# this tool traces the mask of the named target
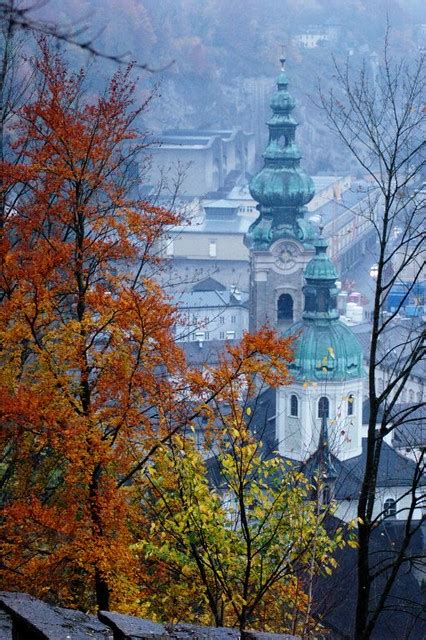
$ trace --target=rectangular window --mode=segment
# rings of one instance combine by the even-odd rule
[[[231,323],[235,324],[236,322],[236,317],[237,316],[233,315],[231,317]]]
[[[225,338],[225,334],[222,330],[220,333],[220,340],[224,340]]]
[[[166,241],[166,255],[169,256],[173,256],[174,254],[174,239],[172,238],[167,238]]]
[[[209,340],[210,338],[209,332],[205,332],[205,340]]]
[[[217,255],[217,248],[216,241],[214,240],[210,240],[209,245],[209,256],[212,257],[216,257]]]
[[[225,320],[224,316],[220,316],[220,323],[222,326],[225,322]]]

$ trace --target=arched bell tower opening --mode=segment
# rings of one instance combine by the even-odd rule
[[[292,296],[288,293],[284,293],[279,296],[277,303],[277,323],[286,322],[292,322],[294,318],[294,304]]]

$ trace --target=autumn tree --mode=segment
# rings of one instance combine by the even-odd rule
[[[371,551],[374,530],[387,513],[376,497],[376,486],[384,439],[405,424],[409,430],[418,420],[418,410],[425,404],[420,392],[410,404],[403,403],[404,390],[425,356],[425,339],[424,324],[419,317],[419,289],[424,286],[425,263],[424,193],[419,189],[424,169],[424,90],[425,82],[423,57],[412,63],[393,60],[390,46],[391,32],[388,31],[380,67],[376,75],[370,74],[367,64],[357,73],[348,65],[335,67],[335,88],[328,94],[321,94],[321,102],[330,126],[356,160],[369,181],[368,206],[364,212],[376,234],[377,248],[370,348],[367,356],[369,361],[368,374],[369,416],[366,459],[358,505],[358,516],[357,603],[354,636],[357,640],[366,640],[371,638],[381,613],[393,606],[392,590],[400,573],[413,562],[410,552],[411,541],[421,526],[421,520],[415,515],[421,512],[421,484],[424,473],[424,454],[417,460],[410,487],[396,502],[395,511],[405,522],[404,531],[398,547],[393,548],[392,553],[383,554],[380,563]],[[405,308],[411,300],[415,307],[417,297],[417,311],[412,318],[405,316]],[[380,591],[376,593],[377,581],[383,581]],[[395,302],[395,291],[400,292]]]
[[[142,107],[134,106],[131,69],[116,72],[102,96],[89,97],[85,91],[85,72],[70,73],[60,54],[52,55],[44,41],[36,65],[37,79],[35,97],[18,112],[15,149],[22,161],[1,164],[5,186],[23,182],[30,187],[15,204],[1,231],[0,282],[6,294],[0,306],[0,385],[3,465],[2,580],[5,588],[24,590],[74,607],[108,609],[111,603],[122,608],[137,595],[139,565],[131,548],[142,517],[137,487],[144,469],[154,453],[210,406],[217,396],[252,369],[258,370],[287,356],[288,344],[267,330],[245,340],[245,349],[208,380],[200,372],[189,370],[172,336],[175,312],[152,277],[159,260],[153,248],[167,225],[177,223],[177,215],[132,196],[135,186],[127,170],[144,149],[144,138],[136,126]]]
[[[132,109],[133,84],[127,71],[115,75],[104,95],[92,102],[83,99],[84,73],[70,75],[59,57],[50,55],[47,45],[42,44],[37,69],[42,81],[35,100],[21,110],[16,147],[24,160],[20,166],[3,164],[3,176],[12,183],[18,174],[32,187],[27,197],[14,205],[13,215],[7,218],[2,237],[2,281],[9,294],[1,306],[2,422],[8,451],[5,568],[26,582],[32,573],[36,586],[56,579],[75,590],[75,581],[93,573],[98,606],[107,607],[119,570],[111,572],[110,563],[127,556],[126,513],[117,490],[117,476],[128,471],[138,446],[143,449],[154,431],[162,432],[162,413],[167,412],[167,377],[156,375],[159,368],[170,374],[177,372],[183,360],[170,335],[173,313],[153,282],[144,280],[143,269],[150,260],[149,250],[165,224],[176,221],[171,213],[127,197],[126,168],[143,144],[134,127],[141,108]],[[162,408],[147,419],[147,409],[162,397]],[[143,435],[129,437],[136,426]],[[71,557],[75,570],[67,574]]]
[[[343,544],[342,530],[330,536],[324,528],[324,520],[332,507],[318,508],[318,502],[311,499],[312,488],[299,469],[275,454],[266,456],[260,440],[250,433],[250,423],[259,393],[264,387],[285,384],[289,381],[286,363],[288,348],[280,353],[282,359],[266,359],[261,368],[243,366],[244,378],[230,382],[214,400],[214,407],[206,408],[207,425],[204,430],[205,439],[200,451],[195,448],[192,438],[182,436],[159,449],[145,473],[147,484],[141,495],[149,521],[149,531],[135,548],[140,550],[142,562],[150,562],[155,590],[146,583],[142,605],[145,615],[162,615],[169,619],[202,619],[217,626],[236,626],[243,630],[248,626],[277,631],[308,632],[316,626],[309,614],[309,600],[305,590],[305,578],[323,572],[331,572],[334,566],[333,551]],[[224,356],[217,370],[205,373],[207,380],[235,369],[232,359],[245,360],[241,349],[247,349],[247,336],[241,346],[228,348],[228,362]]]

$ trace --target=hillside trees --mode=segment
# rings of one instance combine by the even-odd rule
[[[424,170],[424,134],[425,112],[423,97],[425,84],[424,57],[414,64],[393,60],[388,31],[380,70],[373,78],[365,64],[357,75],[349,66],[336,66],[336,85],[334,91],[320,96],[330,126],[358,162],[369,181],[368,206],[365,213],[375,230],[378,250],[368,367],[369,413],[367,454],[358,506],[358,526],[357,606],[354,637],[358,640],[366,640],[371,637],[378,619],[384,610],[402,605],[393,599],[392,590],[398,574],[415,561],[410,555],[410,542],[421,526],[421,521],[415,518],[422,505],[421,485],[424,474],[424,452],[418,457],[410,488],[396,502],[395,511],[406,522],[398,547],[378,561],[370,552],[373,530],[386,515],[384,508],[376,499],[376,486],[384,438],[405,424],[408,429],[416,424],[419,411],[424,404],[424,398],[419,393],[410,404],[403,404],[404,390],[412,375],[423,374],[419,370],[425,357],[425,329],[421,317],[404,317],[404,309],[407,303],[414,300],[425,280],[425,253],[424,192],[419,188]],[[378,578],[385,581],[380,593],[374,593]],[[396,289],[401,293],[394,299]]]
[[[3,518],[1,524],[2,582],[5,588],[22,590],[58,602],[86,609],[124,607],[138,597],[141,567],[131,548],[144,517],[138,497],[145,467],[157,450],[209,409],[214,400],[252,372],[265,381],[284,380],[290,345],[267,328],[255,336],[246,336],[237,352],[230,347],[219,370],[207,374],[189,369],[172,335],[175,312],[152,277],[159,264],[154,247],[165,226],[178,222],[176,214],[138,199],[128,168],[144,148],[144,139],[136,127],[142,107],[134,106],[131,69],[117,71],[101,96],[89,97],[85,90],[85,72],[70,73],[62,57],[42,42],[36,68],[35,96],[17,114],[14,149],[20,162],[2,162],[1,170],[6,192],[15,196],[0,233],[0,284],[3,294],[0,310],[0,409],[2,465]]]
[[[15,153],[12,144],[12,135],[11,126],[17,111],[31,93],[31,75],[26,68],[22,55],[22,48],[26,38],[21,34],[15,34],[11,20],[2,21],[0,13],[0,163],[8,162],[10,164],[14,163],[19,164],[21,160],[19,153]],[[6,219],[14,207],[14,200],[19,199],[26,187],[24,183],[19,186],[6,181],[1,173],[0,178],[0,228],[4,224]],[[0,300],[2,295],[0,290]]]
[[[96,40],[98,34],[93,35],[92,30],[86,22],[87,15],[81,16],[78,7],[75,15],[69,16],[64,20],[58,20],[58,6],[53,7],[48,1],[41,3],[37,2],[23,3],[19,0],[0,0],[0,28],[10,34],[31,34],[39,37],[43,36],[52,38],[59,43],[65,43],[76,47],[93,57],[111,61],[120,64],[128,64],[129,51],[119,54],[102,51],[98,48]],[[140,63],[136,65],[141,69],[149,69],[148,64]],[[45,9],[44,15],[40,17],[40,9]],[[146,18],[142,7],[141,14]],[[148,28],[145,33],[150,33]]]

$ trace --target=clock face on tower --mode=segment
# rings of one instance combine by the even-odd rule
[[[281,239],[272,246],[271,251],[274,262],[274,270],[279,273],[284,274],[290,274],[294,273],[299,269],[301,250],[297,242]]]
[[[284,264],[287,264],[291,262],[294,262],[294,259],[293,254],[291,250],[288,246],[285,246],[283,250],[281,252],[279,257],[280,261]]]
[[[282,247],[278,257],[280,264],[285,267],[289,268],[293,266],[295,262],[295,256],[293,246],[286,244],[282,246]]]

